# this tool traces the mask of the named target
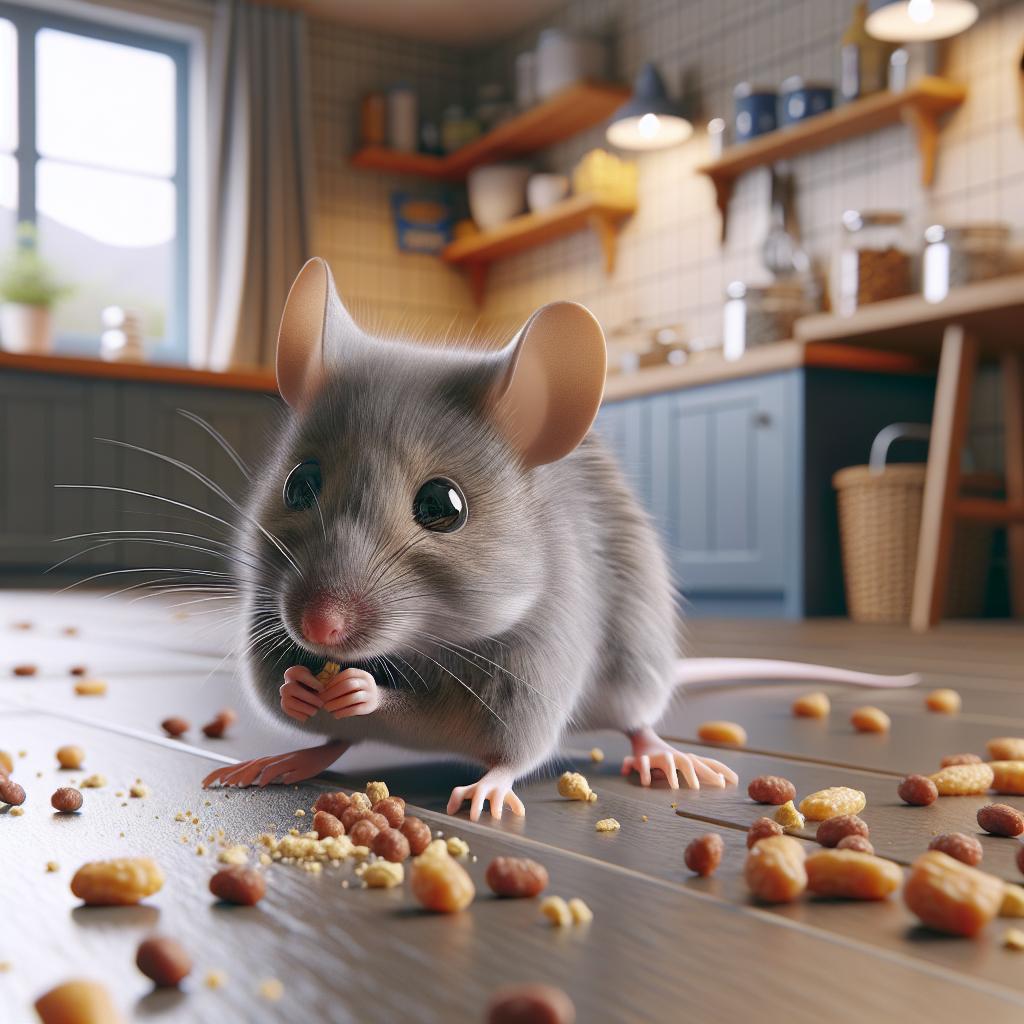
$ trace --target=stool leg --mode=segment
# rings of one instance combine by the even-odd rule
[[[1024,503],[1024,354],[1009,351],[1002,356],[1002,372],[1004,392],[1004,435],[1006,498],[1011,503]],[[1008,555],[1012,614],[1018,618],[1024,618],[1024,524],[1017,523],[1008,525]]]
[[[950,324],[944,331],[934,402],[910,624],[915,631],[924,632],[941,619],[946,597],[955,520],[955,504],[959,493],[961,456],[968,427],[968,414],[978,355],[977,340],[964,332],[962,326]]]

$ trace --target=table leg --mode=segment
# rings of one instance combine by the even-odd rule
[[[944,331],[933,412],[911,615],[911,627],[917,632],[925,631],[941,619],[946,599],[955,521],[955,504],[958,496],[961,472],[960,463],[968,425],[968,414],[978,355],[977,340],[965,332],[961,326],[950,324]]]
[[[1024,503],[1024,353],[1008,352],[1002,356],[1002,370],[1004,393],[1004,433],[1006,496],[1011,505]],[[1024,524],[1011,522],[1008,526],[1008,555],[1011,604],[1012,614],[1018,618],[1024,618]]]

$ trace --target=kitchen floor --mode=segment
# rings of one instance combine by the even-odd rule
[[[906,864],[940,831],[978,832],[974,815],[986,798],[944,798],[930,808],[906,808],[895,795],[902,773],[935,771],[943,754],[984,750],[987,738],[1024,732],[1024,629],[1011,623],[947,623],[923,638],[899,628],[854,626],[846,622],[692,622],[688,630],[694,654],[793,658],[884,672],[924,671],[926,686],[952,686],[964,695],[964,711],[954,718],[924,711],[922,690],[888,692],[828,687],[834,708],[828,721],[795,720],[788,706],[808,685],[759,685],[691,693],[678,700],[662,732],[690,749],[711,750],[692,742],[700,721],[727,717],[746,726],[749,746],[723,757],[742,777],[738,789],[670,792],[663,783],[647,790],[617,773],[627,742],[611,733],[572,738],[560,763],[518,790],[527,805],[527,818],[475,824],[442,813],[451,786],[473,780],[473,769],[371,745],[348,752],[339,775],[310,784],[253,791],[200,791],[199,780],[218,763],[302,746],[302,739],[247,709],[227,650],[230,627],[221,613],[188,616],[165,606],[88,595],[0,592],[0,747],[15,754],[15,776],[29,792],[22,817],[0,811],[0,963],[0,1020],[32,1021],[31,1002],[40,992],[72,976],[100,979],[135,1020],[181,1021],[481,1022],[490,993],[504,983],[543,980],[569,991],[581,1023],[669,1021],[843,1021],[1020,1021],[1024,1015],[1024,957],[1000,944],[1009,922],[996,920],[978,940],[943,938],[918,927],[898,897],[878,905],[808,899],[780,909],[752,905],[742,879],[746,827],[765,810],[746,798],[746,782],[759,773],[786,775],[801,794],[833,785],[855,786],[867,794],[866,818],[877,853]],[[263,831],[305,826],[318,792],[380,778],[433,827],[468,841],[477,899],[454,917],[421,913],[407,888],[362,889],[348,865],[313,874],[281,863],[267,869],[267,897],[252,909],[218,905],[207,889],[219,841],[252,844]],[[168,876],[162,891],[134,908],[83,908],[68,890],[72,873],[87,860],[132,854],[153,856]],[[555,930],[539,913],[535,902],[491,898],[483,879],[486,866],[498,854],[533,857],[551,872],[550,893],[584,898],[596,915],[588,925]],[[180,991],[153,991],[133,963],[137,942],[156,930],[177,937],[193,954],[195,969]],[[712,878],[695,879],[682,864],[686,843],[710,829],[725,839],[724,861]],[[52,790],[95,771],[108,777],[106,787],[86,790],[81,814],[57,817],[48,804]],[[987,870],[1020,883],[1014,840],[982,836]],[[553,775],[573,765],[585,773],[600,796],[595,803],[568,802],[557,795]],[[850,710],[870,701],[893,717],[888,736],[856,734],[848,724]],[[240,720],[223,740],[206,740],[198,728],[225,704],[239,708]],[[105,697],[75,697],[69,667],[80,664],[110,685]],[[81,772],[58,771],[53,751],[69,742],[83,746],[88,757]],[[185,742],[164,738],[158,723],[173,714],[193,723]],[[280,1002],[268,1001],[260,986],[274,978],[284,986]],[[593,823],[609,816],[622,822],[618,833],[596,834]],[[152,789],[143,800],[126,795],[137,778]],[[35,677],[14,677],[11,668],[26,663],[39,666]],[[204,984],[209,972],[224,972],[220,988]],[[607,757],[596,765],[587,752],[596,744]],[[199,816],[199,826],[175,818],[183,811]],[[1024,809],[1024,798],[1001,798]]]

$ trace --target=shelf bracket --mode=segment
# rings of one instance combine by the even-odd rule
[[[614,270],[617,252],[617,227],[611,219],[599,213],[592,213],[588,219],[588,225],[598,238],[601,247],[604,260],[605,274],[611,274]]]
[[[724,244],[727,234],[728,211],[735,180],[731,177],[722,177],[714,176],[712,180],[715,192],[716,205],[719,211],[721,228],[720,235],[720,242]]]

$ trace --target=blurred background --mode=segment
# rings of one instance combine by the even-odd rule
[[[0,0],[0,576],[7,585],[39,585],[41,571],[84,545],[54,539],[113,529],[45,578],[47,582],[149,568],[153,579],[196,563],[141,536],[198,514],[149,497],[103,489],[60,490],[63,483],[146,492],[223,516],[217,497],[174,466],[95,439],[113,439],[172,455],[243,495],[238,468],[186,412],[202,417],[253,463],[281,420],[271,372],[277,324],[290,281],[310,255],[328,259],[344,301],[367,329],[423,339],[502,340],[537,306],[557,298],[585,302],[604,325],[611,353],[607,396],[597,424],[662,534],[673,570],[692,614],[743,617],[834,615],[927,628],[944,616],[1024,616],[1024,261],[1024,3],[990,0],[524,0],[513,5],[454,0],[290,0],[276,4],[219,0]]]

